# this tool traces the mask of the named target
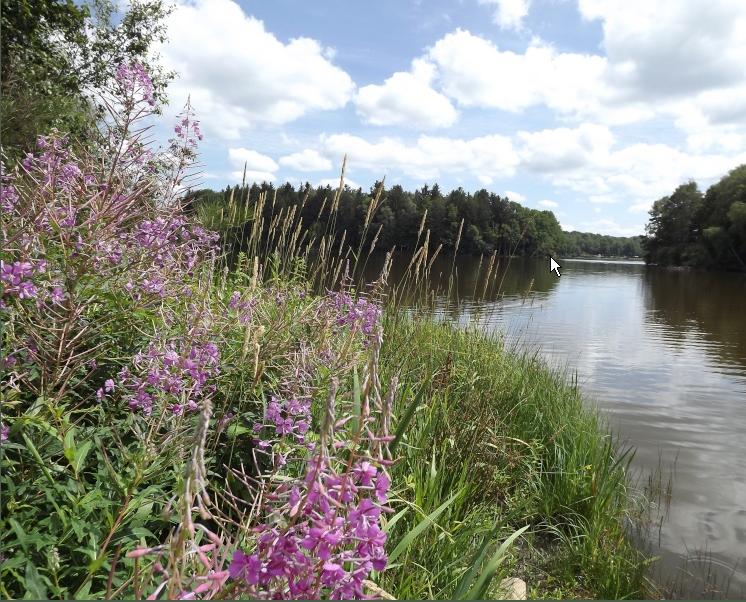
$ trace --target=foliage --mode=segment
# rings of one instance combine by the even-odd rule
[[[306,227],[319,237],[332,228],[336,233],[335,243],[343,240],[353,248],[366,248],[375,242],[375,248],[384,252],[394,248],[415,250],[426,238],[430,249],[456,250],[467,253],[541,256],[559,251],[563,243],[563,233],[552,212],[530,209],[485,190],[470,194],[460,188],[443,195],[437,185],[410,192],[397,185],[387,190],[379,182],[367,193],[345,187],[335,193],[329,186],[316,188],[307,183],[297,189],[288,183],[277,188],[266,183],[261,185],[227,188],[221,193],[207,189],[195,191],[192,199],[195,209],[204,205],[213,214],[217,213],[221,198],[226,212],[229,202],[236,203],[243,211],[250,199],[257,199],[263,193],[273,200],[264,207],[264,218],[268,225],[270,213],[295,211]],[[337,207],[333,214],[324,210],[326,201],[334,196]]]
[[[474,561],[486,558],[499,542],[521,527],[529,525],[516,550],[512,548],[496,571],[496,581],[509,575],[525,578],[532,589],[530,597],[598,597],[610,599],[651,595],[644,578],[646,562],[641,552],[628,540],[623,526],[636,512],[626,485],[628,454],[617,450],[608,437],[599,436],[604,427],[595,411],[586,408],[576,388],[566,385],[564,375],[548,371],[535,357],[514,353],[500,340],[483,333],[477,323],[465,331],[423,316],[411,317],[401,313],[387,313],[382,354],[384,369],[400,375],[402,385],[416,393],[414,416],[399,446],[400,462],[391,469],[395,493],[406,502],[390,533],[410,533],[422,519],[448,502],[435,524],[386,571],[380,584],[401,598],[454,598],[464,591],[457,586],[474,568]],[[405,417],[412,402],[404,395],[393,414]],[[555,563],[544,568],[534,559],[548,550]]]
[[[127,3],[127,9],[122,14],[113,0],[90,0],[81,4],[68,0],[19,0],[3,3],[1,48],[2,64],[0,73],[2,121],[0,135],[5,153],[14,157],[33,149],[37,133],[50,131],[53,127],[85,139],[95,134],[94,121],[103,114],[103,108],[95,102],[94,91],[111,85],[116,80],[116,71],[121,64],[139,63],[144,65],[153,81],[156,99],[163,100],[166,84],[173,75],[160,69],[150,51],[153,43],[164,39],[163,19],[168,11],[162,0],[138,0]]]
[[[678,187],[674,193],[655,202],[650,212],[650,218],[644,243],[646,261],[660,265],[689,266],[710,269],[746,271],[746,164],[732,171],[710,187],[703,196],[694,181]]]
[[[37,150],[7,172],[2,184],[2,396],[2,532],[2,594],[7,597],[138,597],[165,592],[169,597],[212,596],[230,584],[231,592],[256,597],[287,595],[361,597],[368,573],[386,567],[386,534],[378,527],[387,499],[392,392],[385,396],[376,373],[381,334],[378,305],[342,292],[310,298],[301,281],[262,284],[262,275],[217,277],[216,236],[184,216],[178,197],[194,157],[200,127],[187,106],[168,149],[154,154],[143,142],[144,129],[138,124],[154,110],[153,87],[141,65],[121,65],[100,145],[77,148],[59,133],[38,138]],[[364,379],[353,393],[353,372]]]
[[[560,256],[593,256],[630,257],[640,257],[643,253],[642,244],[643,236],[621,237],[572,231],[563,233],[564,237],[564,243],[560,249]]]

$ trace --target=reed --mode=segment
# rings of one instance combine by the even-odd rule
[[[654,595],[657,591],[645,576],[650,560],[636,547],[624,525],[639,522],[639,502],[629,484],[628,467],[632,454],[613,441],[606,425],[565,374],[545,367],[533,355],[507,348],[501,339],[480,332],[477,323],[463,331],[433,320],[435,299],[445,293],[445,305],[460,303],[451,293],[458,277],[456,257],[464,224],[460,225],[446,291],[430,290],[433,264],[442,247],[431,250],[424,216],[418,231],[417,244],[397,285],[378,289],[377,295],[385,302],[384,344],[381,350],[382,379],[397,377],[401,392],[393,400],[394,423],[403,427],[392,474],[395,483],[394,514],[387,526],[391,541],[408,542],[377,583],[396,598],[443,597],[465,594],[459,583],[474,570],[475,557],[481,569],[486,553],[521,528],[528,527],[510,548],[504,550],[492,576],[496,579],[511,575],[527,578],[532,596],[627,598]],[[365,289],[363,275],[381,232],[369,233],[369,225],[384,196],[381,184],[366,208],[363,239],[355,251],[346,244],[346,232],[336,232],[334,215],[345,175],[333,197],[322,204],[322,212],[329,207],[328,228],[319,239],[304,239],[294,214],[262,214],[272,224],[264,247],[250,239],[246,248],[264,250],[256,260],[263,264],[272,256],[285,278],[294,260],[302,260],[313,290],[337,289],[352,280]],[[473,294],[482,298],[499,290],[506,272],[495,252],[481,263]],[[395,249],[387,255],[386,265],[398,260]],[[261,236],[262,227],[252,227],[251,236]],[[255,215],[261,214],[262,200],[257,198]]]

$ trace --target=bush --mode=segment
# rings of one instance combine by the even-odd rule
[[[188,105],[168,149],[155,154],[145,145],[143,121],[154,111],[152,84],[139,64],[119,69],[116,87],[105,100],[110,110],[100,146],[76,149],[58,132],[38,138],[37,151],[3,174],[2,265],[2,505],[2,595],[9,597],[137,597],[154,595],[210,597],[220,591],[257,597],[362,597],[364,579],[386,566],[385,535],[380,525],[387,501],[391,404],[376,376],[381,338],[380,311],[374,303],[339,292],[312,298],[301,281],[265,281],[257,264],[252,276],[222,273],[215,235],[188,219],[179,202],[201,133]]]

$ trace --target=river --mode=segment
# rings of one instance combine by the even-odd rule
[[[737,274],[666,270],[631,261],[575,260],[559,258],[561,277],[549,272],[549,260],[504,259],[485,290],[483,283],[488,261],[469,257],[443,258],[434,262],[427,285],[438,317],[462,324],[478,319],[483,328],[503,332],[508,340],[532,351],[538,350],[550,366],[561,368],[576,379],[589,400],[598,406],[621,441],[636,448],[632,467],[642,476],[662,472],[663,484],[672,481],[672,495],[662,524],[652,530],[647,543],[660,558],[652,575],[661,583],[674,588],[679,595],[699,597],[737,597],[746,595],[746,277]],[[390,282],[397,282],[407,262],[400,257],[394,262]],[[447,281],[453,265],[458,276],[448,295]],[[368,265],[372,274],[378,265]]]

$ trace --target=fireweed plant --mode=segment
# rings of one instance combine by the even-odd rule
[[[390,485],[391,406],[398,386],[395,377],[384,388],[378,378],[382,330],[380,305],[350,289],[312,296],[300,280],[269,279],[255,261],[253,270],[222,271],[217,234],[205,230],[183,211],[180,201],[193,173],[200,130],[189,103],[181,114],[167,149],[154,152],[147,123],[155,108],[152,83],[141,65],[121,65],[114,88],[101,96],[108,111],[98,142],[83,147],[56,131],[38,138],[36,151],[15,165],[3,165],[1,192],[3,245],[0,261],[2,331],[2,448],[2,487],[0,593],[5,597],[138,597],[363,598],[387,563],[385,521]]]

